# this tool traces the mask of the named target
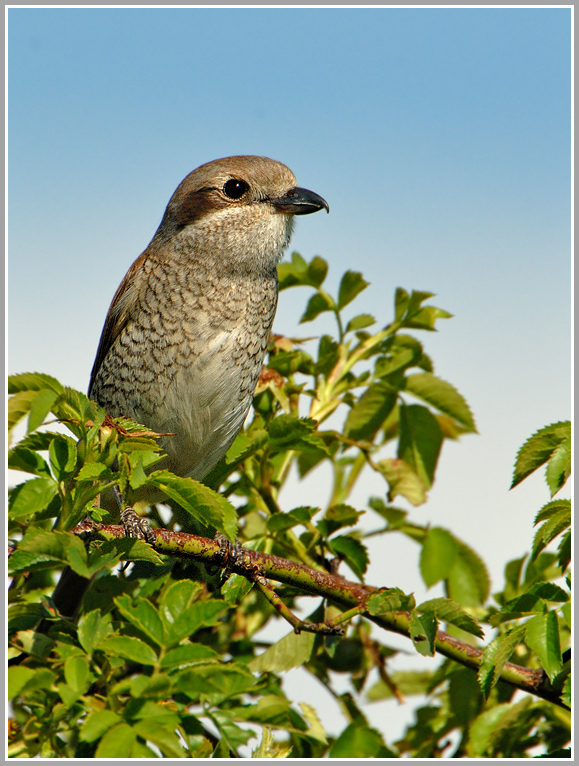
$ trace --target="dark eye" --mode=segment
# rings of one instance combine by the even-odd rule
[[[249,185],[245,181],[237,179],[230,179],[224,184],[223,189],[224,194],[228,197],[235,200],[239,199],[249,190]]]

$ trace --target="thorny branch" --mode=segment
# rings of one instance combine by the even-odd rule
[[[410,614],[406,612],[393,612],[377,616],[368,613],[363,609],[367,596],[381,589],[372,586],[355,583],[336,575],[310,568],[302,564],[273,555],[242,548],[239,555],[231,557],[219,541],[190,534],[162,529],[151,529],[150,541],[156,552],[191,557],[212,566],[218,565],[247,578],[255,583],[281,615],[290,622],[296,631],[305,630],[324,633],[339,632],[336,628],[343,621],[339,618],[332,623],[306,624],[290,612],[268,583],[268,578],[301,589],[306,594],[321,596],[336,605],[349,611],[352,615],[361,614],[384,629],[410,638]],[[506,662],[500,674],[500,680],[509,685],[568,709],[561,699],[559,691],[552,687],[544,671],[529,668]],[[439,630],[435,642],[436,652],[478,672],[481,665],[483,650]],[[90,522],[81,524],[71,531],[76,534],[110,540],[125,537],[125,528],[119,525],[101,525]]]

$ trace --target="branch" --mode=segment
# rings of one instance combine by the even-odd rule
[[[220,566],[256,582],[256,571],[260,576],[258,585],[262,591],[265,578],[300,588],[306,593],[324,598],[354,614],[361,614],[384,629],[410,638],[410,614],[406,612],[392,612],[377,616],[369,614],[364,608],[367,597],[381,589],[372,586],[355,583],[338,576],[310,568],[302,564],[273,555],[242,548],[239,556],[230,558],[218,541],[190,534],[162,529],[150,529],[150,543],[160,553],[192,557],[212,566]],[[568,710],[560,697],[560,692],[552,686],[543,670],[532,669],[507,662],[502,669],[499,678],[503,682]],[[435,642],[436,652],[466,667],[479,671],[482,661],[483,650],[473,646],[439,630]],[[95,535],[103,539],[112,540],[125,537],[125,528],[119,525],[100,525],[92,523],[82,523],[72,531],[80,536]],[[281,608],[277,602],[276,607],[288,620],[287,609]],[[293,624],[296,629],[309,629]],[[343,620],[337,619],[334,624],[339,624]]]

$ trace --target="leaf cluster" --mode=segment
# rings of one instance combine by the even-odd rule
[[[334,297],[325,288],[328,264],[318,256],[308,262],[296,253],[279,268],[280,289],[303,287],[311,291],[301,322],[309,323],[325,312],[336,319],[336,333],[307,341],[281,336],[272,337],[250,418],[228,452],[203,483],[175,476],[164,468],[158,434],[123,418],[113,419],[84,395],[41,373],[25,373],[9,379],[9,428],[26,430],[9,451],[9,467],[28,476],[9,492],[9,529],[16,548],[10,559],[10,655],[17,664],[10,668],[9,685],[13,708],[10,754],[17,757],[236,757],[252,748],[253,757],[438,757],[450,749],[448,734],[459,731],[456,757],[516,757],[538,743],[553,752],[568,742],[568,720],[543,699],[512,704],[513,689],[501,680],[513,652],[527,668],[543,668],[553,685],[569,688],[563,652],[569,641],[569,592],[554,582],[568,566],[567,505],[554,499],[537,514],[539,528],[529,560],[508,564],[505,589],[489,607],[490,583],[485,564],[472,547],[443,527],[417,523],[409,511],[392,503],[397,498],[411,508],[426,502],[445,440],[477,432],[469,406],[454,386],[438,376],[417,334],[431,331],[450,314],[430,304],[431,293],[396,289],[392,320],[380,328],[368,313],[351,313],[352,303],[369,285],[357,271],[345,272]],[[360,607],[344,613],[326,601],[310,609],[309,621],[342,623],[348,630],[343,638],[292,632],[274,644],[262,641],[260,631],[278,615],[261,591],[238,574],[221,584],[220,575],[195,562],[156,552],[141,540],[83,541],[70,531],[88,516],[95,522],[117,522],[110,500],[113,486],[156,527],[240,540],[244,546],[335,574],[341,567],[363,584],[369,562],[368,537],[382,535],[386,547],[402,535],[419,545],[418,565],[426,587],[442,584],[444,596],[421,601],[395,587],[376,590]],[[499,634],[485,651],[479,674],[448,659],[435,669],[389,673],[388,662],[397,652],[372,633],[372,619],[400,612],[409,616],[408,639],[419,655],[431,658],[439,646],[442,627],[468,648],[483,636],[483,623]],[[316,711],[305,701],[287,699],[281,673],[301,666],[339,701],[346,727],[334,737],[325,732]],[[366,720],[362,704],[411,694],[430,695],[401,741],[390,743]],[[565,429],[558,423],[556,432],[519,456],[516,477],[524,478],[538,459],[547,460],[551,488],[568,476]],[[325,466],[331,473],[327,505],[285,507],[283,490],[294,471],[302,478]],[[89,587],[74,618],[64,618],[52,598],[55,575],[68,568]],[[383,481],[383,492],[359,508],[352,503],[353,492],[370,472]],[[304,608],[304,591],[297,581],[278,590],[290,609]],[[352,692],[338,693],[335,687],[338,675],[348,674]],[[557,556],[545,550],[559,534],[562,540]]]

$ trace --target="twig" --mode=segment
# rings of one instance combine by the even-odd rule
[[[242,548],[243,555],[227,563],[230,570],[255,582],[274,607],[295,626],[292,620],[300,622],[289,610],[290,620],[285,612],[286,608],[270,586],[266,585],[276,597],[272,601],[270,590],[266,595],[261,579],[258,583],[255,578],[272,579],[301,589],[308,594],[322,596],[344,609],[347,613],[325,625],[334,629],[347,618],[361,614],[383,628],[410,638],[410,614],[406,612],[391,612],[377,616],[364,613],[364,605],[368,596],[379,589],[372,586],[355,583],[338,576],[310,568],[302,564],[273,555]],[[218,541],[189,534],[162,529],[151,529],[151,541],[154,548],[161,553],[193,557],[207,564],[224,566],[222,550]],[[552,687],[543,671],[524,667],[507,662],[500,673],[500,680],[509,685],[568,709],[561,699],[558,691]],[[439,630],[435,642],[436,652],[478,672],[482,662],[482,650]],[[79,535],[96,534],[101,538],[110,540],[125,537],[125,529],[119,525],[107,525],[81,524],[71,531]]]

